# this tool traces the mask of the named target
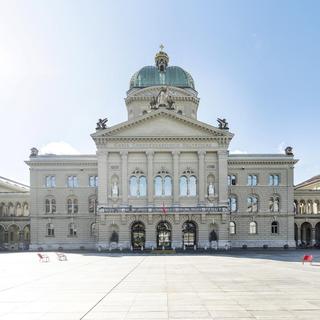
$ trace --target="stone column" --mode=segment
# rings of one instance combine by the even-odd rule
[[[205,201],[205,180],[206,182],[205,175],[205,156],[206,152],[204,151],[198,151],[198,179],[199,197],[199,203],[200,205],[204,205]]]
[[[316,242],[316,238],[315,240],[316,234],[316,230],[317,229],[313,228],[311,230],[311,243],[313,246]]]
[[[301,243],[301,228],[298,224],[297,226],[297,244],[300,245]]]
[[[122,184],[121,182],[122,188],[122,204],[126,206],[127,204],[128,206],[128,153],[127,151],[123,151],[122,153],[121,151],[121,159],[122,177]]]
[[[108,196],[107,192],[108,188],[107,172],[108,158],[108,152],[106,151],[99,151],[97,152],[98,160],[98,177],[99,181],[98,192],[98,204],[101,205],[105,205],[105,207],[108,203]]]
[[[178,206],[179,204],[179,158],[180,152],[178,151],[174,151],[172,152],[173,158],[173,204],[174,206]]]
[[[148,195],[147,193],[148,199],[148,206],[152,207],[153,205],[153,192],[154,194],[153,187],[153,166],[154,152],[152,151],[148,151],[146,152],[147,158],[147,175],[148,173],[147,181],[147,185]]]
[[[219,203],[222,204],[227,204],[228,202],[228,188],[227,184],[228,166],[227,159],[228,161],[227,150],[219,150],[218,153],[218,170],[219,170],[218,174],[219,180],[218,185],[219,199]]]

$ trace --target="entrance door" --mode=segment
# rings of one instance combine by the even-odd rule
[[[192,221],[187,221],[183,224],[182,229],[183,243],[183,247],[184,246],[188,248],[192,247],[193,248],[196,243],[196,226],[194,222]]]
[[[140,250],[145,247],[145,227],[143,223],[141,222],[136,222],[132,225],[131,230],[131,240],[133,249],[135,250],[139,249]]]
[[[158,248],[162,248],[163,246],[166,250],[167,249],[171,248],[171,227],[169,223],[165,221],[163,221],[159,223],[157,227],[157,244]]]

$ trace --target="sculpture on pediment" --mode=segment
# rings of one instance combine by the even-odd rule
[[[228,124],[228,123],[224,117],[223,119],[217,118],[218,123],[219,125],[219,129],[229,130],[227,129],[229,129]]]
[[[105,119],[100,119],[98,120],[96,130],[99,130],[106,129],[106,124],[108,120],[108,118],[103,118]]]
[[[150,108],[153,109],[157,109],[161,107],[163,107],[169,110],[173,110],[174,108],[174,101],[171,95],[169,95],[169,91],[167,87],[163,87],[165,88],[162,88],[157,96],[153,96],[150,103]]]

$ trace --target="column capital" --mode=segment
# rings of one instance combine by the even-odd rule
[[[120,151],[120,154],[122,158],[129,156],[128,155],[128,151]]]
[[[146,150],[146,154],[148,158],[152,158],[154,155],[154,151],[149,151],[151,150],[147,151]]]
[[[180,155],[180,151],[174,150],[176,151],[172,151],[172,155],[175,156],[179,156]]]
[[[205,156],[206,155],[206,151],[202,150],[200,150],[197,152],[199,157]]]

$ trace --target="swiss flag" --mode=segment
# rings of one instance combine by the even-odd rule
[[[162,211],[165,216],[167,213],[167,209],[164,204],[164,202],[162,206]]]

